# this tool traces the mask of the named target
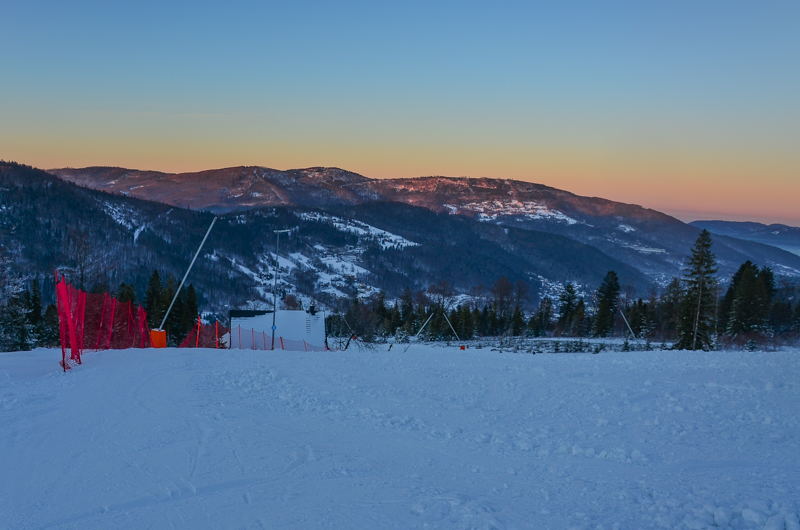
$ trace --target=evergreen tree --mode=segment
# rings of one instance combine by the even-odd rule
[[[531,318],[528,323],[528,328],[529,334],[537,337],[540,336],[545,336],[550,329],[554,311],[552,299],[546,296],[541,299],[539,307],[536,313]]]
[[[44,341],[45,332],[44,325],[42,302],[38,279],[34,279],[32,285],[29,310],[28,315],[28,321],[31,329],[33,346],[45,346]]]
[[[169,346],[178,346],[184,337],[182,317],[183,301],[185,297],[185,291],[182,295],[177,297],[174,302],[164,325],[164,329],[167,334],[167,341]],[[156,308],[156,312],[160,318],[156,324],[159,325],[171,304],[178,286],[174,277],[169,273]]]
[[[658,300],[658,306],[655,319],[660,332],[661,337],[665,340],[676,340],[678,327],[679,327],[681,302],[684,295],[682,286],[679,279],[676,277],[671,280]]]
[[[712,348],[715,323],[715,310],[716,306],[715,293],[717,282],[716,275],[717,269],[715,256],[711,251],[712,242],[710,232],[703,230],[693,246],[684,273],[683,281],[685,288],[683,298],[681,302],[678,335],[678,341],[675,347],[679,349],[706,350]]]
[[[400,299],[400,313],[404,328],[406,328],[406,332],[411,333],[413,325],[414,315],[414,307],[413,296],[410,287],[405,287]]]
[[[160,325],[166,307],[162,307],[162,297],[163,285],[158,271],[154,270],[150,278],[145,295],[144,308],[147,314],[147,319],[150,327],[155,328]]]
[[[585,335],[587,327],[586,322],[586,311],[584,299],[579,298],[574,311],[568,334],[572,336],[580,337]]]
[[[571,330],[578,299],[575,289],[572,283],[567,283],[564,290],[559,297],[559,316],[557,322],[557,332],[567,336],[571,335]]]
[[[117,301],[121,303],[131,302],[131,305],[134,306],[136,302],[135,288],[132,284],[128,285],[124,283],[121,283],[116,295]]]
[[[3,331],[4,337],[3,351],[27,351],[31,349],[31,343],[30,328],[28,316],[30,297],[26,290],[25,292],[11,298],[6,304],[0,316],[0,327]]]
[[[511,330],[512,335],[517,336],[522,335],[525,328],[525,321],[519,308],[519,306],[515,306],[510,322]]]
[[[598,303],[592,332],[595,337],[605,337],[610,336],[613,331],[614,323],[619,301],[620,286],[617,274],[613,271],[609,271],[606,275],[598,291]]]
[[[54,347],[58,345],[60,340],[59,318],[56,304],[49,304],[44,312],[43,319],[43,332],[40,341],[40,345],[46,347]]]
[[[798,302],[794,309],[792,321],[792,330],[800,332],[800,302]]]
[[[187,335],[196,324],[199,316],[199,311],[196,291],[192,284],[189,285],[182,294],[183,301],[181,309],[181,327],[183,336]]]

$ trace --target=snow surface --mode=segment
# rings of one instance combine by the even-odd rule
[[[797,529],[800,498],[800,350],[772,352],[657,352],[535,355],[414,345],[406,353],[383,345],[373,351],[303,353],[164,349],[86,353],[83,365],[61,374],[56,349],[0,354],[0,528],[28,528],[547,528],[626,529],[649,528],[732,528]]]

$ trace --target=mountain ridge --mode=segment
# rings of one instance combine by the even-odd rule
[[[586,197],[545,185],[509,179],[431,176],[414,178],[374,179],[339,168],[315,167],[302,169],[278,170],[257,166],[238,166],[200,172],[175,174],[101,167],[77,169],[53,169],[50,173],[66,181],[104,191],[162,202],[186,208],[207,210],[220,214],[274,206],[320,208],[329,209],[379,202],[394,202],[423,208],[436,213],[462,216],[484,223],[531,230],[562,236],[593,247],[619,262],[630,264],[662,286],[681,271],[682,261],[701,229],[658,211],[633,204],[617,202],[599,197]],[[787,275],[800,277],[800,258],[775,247],[766,248],[742,240],[719,244],[716,250],[723,274],[728,274],[748,259],[759,262]]]

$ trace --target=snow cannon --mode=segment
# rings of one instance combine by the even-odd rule
[[[154,348],[166,348],[166,334],[165,330],[159,329],[150,329],[151,347]]]
[[[214,217],[211,223],[180,284],[175,292],[174,296],[164,316],[159,328],[151,330],[151,347],[156,348],[166,348],[166,333],[163,328],[184,284],[212,229],[218,217]]]

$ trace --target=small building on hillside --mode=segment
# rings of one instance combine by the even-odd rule
[[[324,312],[314,310],[313,305],[308,311],[302,310],[278,310],[275,316],[275,350],[304,351],[326,351],[325,317]],[[230,336],[227,342],[231,349],[245,349],[268,350],[272,349],[273,325],[273,310],[258,311],[252,310],[232,310],[229,312]]]

